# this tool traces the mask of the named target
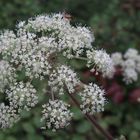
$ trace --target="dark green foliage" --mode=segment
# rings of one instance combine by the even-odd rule
[[[140,2],[137,0],[78,0],[0,0],[0,29],[14,29],[15,24],[19,21],[24,20],[33,16],[44,13],[61,12],[65,10],[72,15],[73,22],[80,22],[84,25],[91,26],[95,33],[96,41],[93,45],[103,47],[110,52],[115,51],[122,51],[124,52],[127,48],[132,47],[139,49],[140,45]],[[72,109],[75,113],[73,123],[65,130],[61,130],[55,133],[50,131],[43,132],[39,128],[40,124],[39,120],[40,112],[40,106],[38,106],[31,112],[23,112],[23,119],[17,125],[10,129],[6,131],[0,131],[0,140],[102,140],[104,139],[100,133],[91,126],[85,119],[77,108],[73,107]],[[126,136],[128,140],[140,140],[140,114],[139,112],[140,108],[138,104],[134,105],[126,101],[124,103],[117,105],[109,100],[106,110],[103,114],[98,116],[100,123],[103,127],[107,129],[116,137],[118,137],[122,134]],[[78,63],[72,60],[71,65],[75,65],[76,70],[84,70],[83,62]],[[37,81],[34,81],[34,85],[40,89],[43,85],[38,86]],[[129,88],[124,86],[126,93],[124,94],[128,94]],[[136,85],[140,85],[138,82]],[[42,97],[40,100],[44,99]],[[91,76],[91,79],[94,80]]]
[[[130,47],[139,47],[139,39],[140,31],[139,27],[140,21],[138,20],[140,17],[140,6],[139,9],[137,9],[128,1],[117,1],[113,0],[110,4],[109,2],[108,5],[104,11],[103,13],[98,13],[93,16],[90,21],[91,26],[95,28],[97,39],[97,44],[106,48],[111,51],[123,51]],[[127,4],[128,8],[126,9],[125,7]],[[138,4],[138,2],[136,3],[135,1],[135,4]]]

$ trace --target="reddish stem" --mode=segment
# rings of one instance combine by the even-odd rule
[[[114,139],[111,135],[110,133],[109,133],[98,124],[97,119],[96,121],[94,114],[93,117],[88,114],[85,114],[85,116],[92,124],[94,126],[105,136],[108,140],[114,140]],[[71,98],[77,107],[82,111],[80,107],[80,104],[79,103],[72,94],[68,93],[68,94]]]

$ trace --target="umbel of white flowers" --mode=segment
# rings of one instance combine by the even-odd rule
[[[113,60],[114,64],[116,67],[120,67],[122,71],[123,79],[123,80],[126,84],[130,84],[138,80],[138,75],[140,72],[140,55],[136,49],[134,48],[129,48],[125,53],[124,55],[118,52],[113,53],[111,56],[112,60]]]
[[[69,110],[70,105],[59,99],[65,93],[69,92],[69,94],[76,92],[81,98],[81,108],[83,111],[83,113],[90,113],[99,112],[104,110],[105,99],[104,94],[104,90],[100,89],[96,84],[92,84],[86,85],[80,81],[75,71],[73,70],[60,59],[62,56],[66,60],[76,59],[80,59],[86,61],[87,65],[92,71],[95,70],[98,72],[102,73],[103,76],[112,76],[114,70],[113,63],[108,54],[103,50],[98,50],[93,48],[92,44],[94,40],[94,37],[92,33],[87,27],[77,26],[72,26],[67,18],[62,14],[53,14],[51,15],[40,15],[36,17],[30,19],[26,21],[19,22],[17,26],[15,31],[11,31],[7,30],[1,32],[0,37],[0,94],[4,96],[6,101],[1,100],[0,109],[0,128],[8,128],[12,126],[16,122],[20,119],[20,113],[24,110],[30,111],[29,110],[37,105],[39,101],[38,98],[40,96],[35,87],[33,86],[32,81],[36,79],[41,82],[44,79],[48,80],[47,85],[46,94],[52,93],[48,103],[46,100],[46,104],[42,105],[42,116],[41,120],[43,123],[45,128],[55,130],[67,126],[72,118],[73,114]],[[24,69],[26,80],[23,81],[18,79],[17,78]],[[79,92],[75,90],[77,86],[82,84],[82,88]]]

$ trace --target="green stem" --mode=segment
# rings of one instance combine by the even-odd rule
[[[75,56],[72,58],[77,59],[87,61],[88,61],[88,59],[84,57],[77,57]]]

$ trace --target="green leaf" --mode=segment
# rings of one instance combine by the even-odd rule
[[[80,122],[76,129],[79,133],[85,133],[89,131],[90,131],[91,127],[91,124],[87,121],[86,120],[81,122]]]
[[[136,130],[140,131],[140,121],[135,121],[133,125]]]
[[[74,118],[72,119],[77,120],[78,120],[83,118],[83,114],[81,113],[80,109],[76,107],[72,107],[72,112],[74,112]]]
[[[35,130],[31,123],[24,123],[23,126],[24,130],[29,133],[35,133]]]
[[[7,140],[15,140],[17,139],[11,136],[10,136],[5,139]]]
[[[78,135],[74,135],[72,138],[72,140],[84,140],[86,139],[82,136]]]

